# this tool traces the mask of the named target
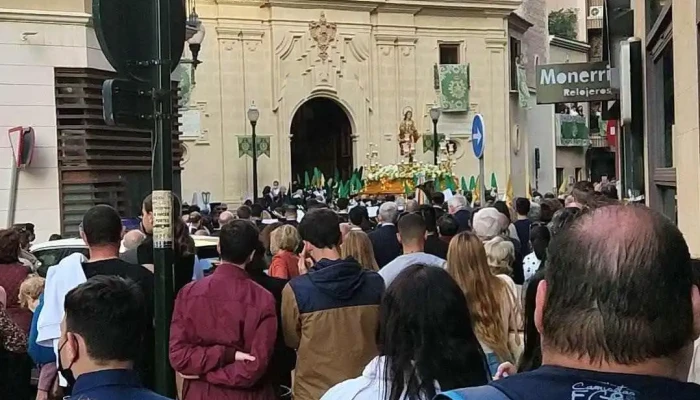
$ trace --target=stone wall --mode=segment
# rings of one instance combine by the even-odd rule
[[[36,225],[37,242],[47,240],[50,234],[60,232],[59,198],[54,77],[54,67],[92,67],[105,69],[109,67],[100,50],[94,32],[88,26],[89,14],[72,11],[39,12],[27,10],[0,9],[0,50],[4,56],[0,62],[0,226],[4,226],[7,219],[12,158],[12,151],[7,134],[8,129],[18,126],[34,127],[36,137],[36,145],[32,164],[19,176],[15,219],[16,223],[31,222]]]
[[[291,181],[290,124],[295,112],[306,101],[317,96],[334,99],[348,113],[353,129],[354,166],[362,166],[369,143],[380,145],[380,162],[387,164],[399,161],[397,137],[403,110],[414,109],[414,119],[420,134],[433,132],[428,111],[438,98],[433,86],[433,65],[439,61],[439,43],[459,44],[461,59],[471,64],[470,113],[442,115],[438,129],[459,141],[457,174],[469,176],[478,174],[478,165],[470,150],[471,119],[476,111],[485,115],[488,130],[485,155],[486,173],[496,172],[500,186],[504,186],[510,169],[507,34],[506,16],[519,2],[513,1],[510,8],[503,2],[490,6],[485,2],[480,8],[439,1],[430,10],[419,6],[381,6],[363,2],[354,3],[326,1],[314,8],[303,7],[292,1],[280,1],[269,7],[225,4],[197,7],[208,33],[199,58],[205,62],[197,69],[197,84],[192,93],[191,104],[201,111],[201,135],[188,139],[188,159],[183,176],[183,196],[187,200],[193,191],[210,191],[214,200],[238,203],[252,195],[252,169],[250,157],[238,158],[237,136],[251,134],[245,111],[253,101],[261,112],[256,133],[271,136],[271,157],[259,158],[259,188],[275,180],[285,183]],[[337,26],[336,37],[322,57],[318,44],[310,35],[309,24],[320,20],[322,11],[329,23]],[[419,160],[432,162],[432,152],[424,153],[419,143]],[[488,14],[484,7],[494,7]]]

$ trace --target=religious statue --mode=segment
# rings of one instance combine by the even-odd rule
[[[413,117],[413,113],[411,109],[407,109],[404,113],[404,117],[399,128],[399,143],[401,154],[404,157],[408,156],[410,161],[412,162],[413,155],[415,152],[415,145],[420,137],[412,117]]]

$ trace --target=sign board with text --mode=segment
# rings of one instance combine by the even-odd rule
[[[574,63],[539,65],[536,70],[537,82],[537,104],[545,104],[602,101],[615,100],[616,96],[611,89],[611,68],[607,62],[594,62],[592,63]]]

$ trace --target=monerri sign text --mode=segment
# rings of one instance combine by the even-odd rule
[[[593,63],[574,63],[539,65],[536,70],[537,78],[537,104],[545,104],[600,101],[614,100],[616,96],[611,90],[611,68],[607,62],[595,62]]]

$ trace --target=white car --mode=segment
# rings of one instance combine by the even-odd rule
[[[35,244],[30,247],[30,252],[39,260],[38,273],[42,276],[46,276],[46,271],[52,266],[56,265],[64,258],[74,253],[80,252],[87,257],[89,256],[88,247],[81,238],[69,238]],[[217,247],[219,237],[201,236],[193,235],[198,258],[202,260],[216,261],[219,257]],[[124,252],[125,248],[121,247],[120,252]]]

